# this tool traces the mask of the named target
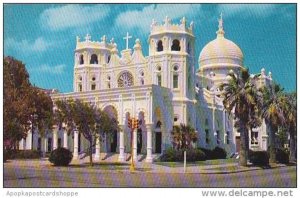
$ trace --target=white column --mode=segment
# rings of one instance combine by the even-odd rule
[[[32,148],[32,132],[33,131],[29,130],[26,138],[26,150],[31,150]]]
[[[120,143],[119,144],[119,156],[118,161],[123,162],[125,160],[124,151],[124,126],[120,126],[119,139]]]
[[[151,162],[153,161],[152,154],[152,132],[151,128],[152,128],[150,124],[148,124],[147,126],[146,124],[147,134],[147,153],[146,162],[152,163]]]
[[[64,130],[64,135],[63,140],[64,138],[64,143],[63,147],[67,149],[68,147],[68,135],[66,130]]]
[[[41,137],[41,146],[42,156],[45,157],[46,156],[47,148],[47,137]]]
[[[58,132],[59,128],[57,127],[56,126],[53,132],[53,150],[55,150],[58,146]]]
[[[133,134],[133,160],[136,161],[137,159],[137,129],[134,129]]]
[[[24,150],[25,149],[24,146],[24,138],[22,138],[19,143],[19,150]]]
[[[100,138],[98,135],[96,138],[96,151],[94,159],[96,160],[100,160]]]
[[[78,159],[78,132],[76,129],[74,132],[74,146],[73,159]]]

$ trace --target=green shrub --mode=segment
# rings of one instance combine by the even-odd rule
[[[262,166],[268,166],[269,164],[269,155],[267,151],[249,151],[249,160],[253,165]]]
[[[204,148],[200,148],[200,150],[201,150],[205,153],[206,157],[206,160],[219,159],[226,159],[227,155],[227,153],[225,149],[218,147],[216,147],[212,150]]]
[[[36,150],[9,150],[11,151],[7,151],[7,159],[39,159],[41,156],[41,152]]]
[[[184,158],[183,150],[176,150],[172,148],[168,148],[162,155],[160,158],[160,161],[167,162],[181,162],[185,159]],[[186,153],[186,159],[188,162],[201,161],[205,160],[206,158],[205,154],[202,150],[198,149],[188,149]]]
[[[214,159],[212,158],[213,156],[212,150],[204,148],[197,148],[199,149],[205,153],[206,159],[207,160]]]
[[[188,151],[187,149],[186,157],[188,162],[201,161],[202,161],[206,160],[206,156],[204,152],[200,149],[189,149]]]
[[[54,150],[50,153],[49,161],[52,163],[56,166],[68,166],[71,161],[73,157],[73,156],[72,152],[65,148],[60,147]]]
[[[287,150],[283,149],[277,149],[276,154],[276,161],[283,164],[288,164],[289,162],[289,154]]]
[[[212,149],[212,158],[215,159],[226,159],[227,155],[227,153],[225,149],[220,147],[215,147],[213,151]]]

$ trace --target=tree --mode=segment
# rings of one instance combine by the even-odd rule
[[[85,139],[89,142],[88,151],[87,151],[90,161],[90,165],[93,166],[92,151],[96,144],[96,139],[101,137],[103,133],[110,133],[118,129],[118,124],[116,120],[111,118],[103,111],[102,111],[95,106],[90,104],[91,103],[84,102],[80,100],[63,100],[55,102],[56,108],[54,116],[56,116],[55,120],[60,124],[64,123],[69,133],[74,130],[78,130],[79,134],[82,134]]]
[[[284,117],[286,118],[286,122],[285,126],[287,132],[288,131],[290,138],[290,161],[296,161],[296,144],[297,126],[296,128],[297,120],[297,96],[296,92],[294,92],[292,93],[286,94],[287,100],[287,105],[285,106],[284,113]]]
[[[51,131],[53,126],[53,103],[51,98],[45,91],[41,89],[36,87],[32,87],[31,90],[31,103],[33,110],[31,118],[32,127],[34,132],[34,129],[38,129],[37,131],[43,138],[47,133],[47,131]],[[44,151],[42,155],[45,155]]]
[[[175,149],[180,150],[186,150],[192,148],[192,143],[198,142],[197,141],[197,134],[193,128],[191,126],[183,124],[180,124],[180,126],[175,126],[173,127],[173,131],[171,132],[172,138],[172,142]]]
[[[15,59],[11,57],[5,57],[4,60],[3,72],[4,94],[3,118],[4,132],[4,145],[9,149],[16,148],[19,141],[27,136],[27,132],[31,129],[31,124],[30,120],[33,112],[33,109],[31,103],[31,84],[29,80],[29,75],[26,70],[25,66],[22,62]]]
[[[278,130],[278,126],[286,124],[285,123],[284,109],[286,108],[287,103],[287,99],[285,95],[284,94],[283,90],[278,84],[274,83],[265,86],[261,89],[262,95],[262,116],[265,120],[267,125],[268,125],[270,130],[268,136],[269,134],[269,140],[270,158],[270,162],[275,163],[276,161],[275,139],[275,135]]]
[[[234,112],[235,125],[240,133],[241,142],[240,143],[241,145],[239,162],[241,166],[246,166],[247,162],[249,146],[249,129],[254,126],[258,123],[256,119],[258,111],[258,99],[257,90],[255,85],[258,75],[251,77],[250,76],[248,69],[243,68],[237,77],[233,72],[229,72],[228,77],[229,75],[228,81],[220,85],[220,90],[222,91],[223,103],[224,107],[229,113]]]

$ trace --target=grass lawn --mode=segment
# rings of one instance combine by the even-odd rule
[[[211,160],[201,161],[191,162],[187,162],[187,166],[199,166],[204,165],[202,166],[209,165],[215,165],[224,164],[235,163],[239,161],[237,159],[229,158],[227,159],[221,159]],[[156,164],[169,167],[181,167],[183,164],[183,162],[153,162]]]

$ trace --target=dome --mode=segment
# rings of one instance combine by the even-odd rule
[[[199,60],[200,62],[203,61],[210,59],[223,58],[230,58],[243,60],[243,54],[240,48],[233,42],[223,37],[219,36],[216,39],[208,43],[203,49],[200,54]]]
[[[202,50],[199,57],[199,63],[201,67],[206,66],[204,65],[225,64],[233,64],[242,66],[243,64],[243,54],[240,48],[233,42],[225,38],[224,35],[225,33],[223,29],[223,22],[222,17],[219,21],[219,30],[215,33],[217,33],[217,38],[207,44]]]

